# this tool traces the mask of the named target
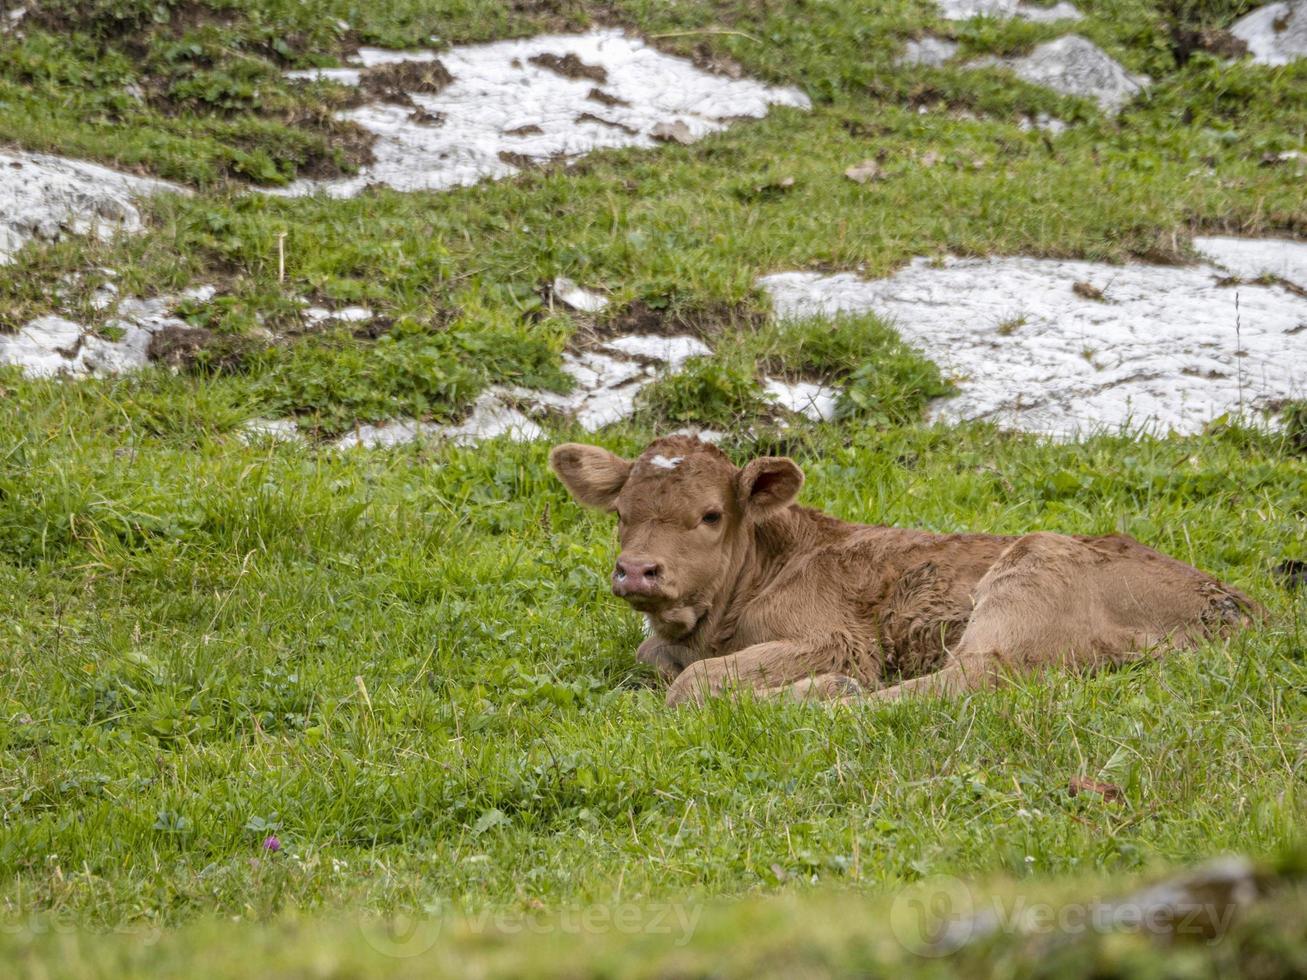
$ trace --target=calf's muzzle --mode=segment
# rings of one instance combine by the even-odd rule
[[[660,565],[641,557],[630,557],[623,555],[617,559],[612,576],[612,592],[619,597],[655,597],[661,594]]]

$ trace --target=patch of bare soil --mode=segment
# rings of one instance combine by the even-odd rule
[[[437,94],[454,81],[453,77],[440,60],[426,61],[408,61],[377,65],[363,70],[360,74],[359,90],[365,95],[379,101],[415,107],[410,93]]]
[[[634,135],[638,133],[638,130],[619,122],[607,119],[590,112],[585,112],[576,117],[576,122],[590,122],[617,129],[629,135]]]
[[[1202,28],[1194,28],[1182,25],[1175,25],[1171,31],[1171,49],[1178,65],[1183,66],[1192,56],[1193,52],[1202,51],[1207,52],[1222,58],[1235,59],[1242,58],[1250,52],[1246,42],[1228,30],[1214,27]]]
[[[547,52],[533,56],[528,59],[530,63],[554,72],[566,78],[573,79],[586,78],[602,84],[606,82],[608,77],[606,69],[601,66],[585,64],[574,52],[561,57]]]
[[[590,89],[587,95],[587,99],[609,107],[623,106],[623,107],[631,105],[628,101],[612,95],[596,87]]]
[[[742,65],[729,56],[715,51],[708,43],[701,41],[694,46],[691,57],[692,62],[703,71],[735,79],[743,78],[745,73]]]
[[[756,330],[765,323],[765,314],[747,305],[719,302],[680,304],[670,301],[635,300],[624,307],[607,314],[593,325],[593,330],[598,339],[624,335],[691,336],[707,339],[728,330]]]
[[[152,336],[147,353],[150,360],[190,374],[227,375],[240,373],[246,369],[252,356],[263,348],[259,342],[249,338],[217,333],[205,328],[191,328],[169,326],[161,329]]]

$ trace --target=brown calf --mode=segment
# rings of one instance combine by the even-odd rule
[[[657,439],[633,462],[587,444],[561,444],[551,453],[551,466],[578,502],[617,513],[621,550],[612,575],[612,591],[648,617],[651,634],[636,654],[671,682],[668,704],[695,701],[737,684],[765,695],[828,698],[896,698],[913,693],[954,693],[996,683],[1003,676],[1052,666],[1088,669],[1161,653],[1251,622],[1260,608],[1242,592],[1126,536],[1074,537],[1047,532],[1013,537],[971,534],[943,535],[909,529],[851,524],[793,503],[804,481],[799,467],[788,458],[759,458],[737,469],[719,449],[689,436]]]

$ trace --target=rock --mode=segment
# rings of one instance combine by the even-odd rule
[[[995,64],[1008,67],[1021,79],[1030,83],[1044,86],[1062,94],[1094,99],[1105,112],[1115,114],[1151,83],[1147,77],[1133,75],[1093,43],[1078,35],[1068,35],[1038,46],[1026,57],[973,62],[976,67]]]
[[[132,176],[91,163],[42,154],[10,151],[0,152],[0,200],[6,202],[0,212],[0,263],[7,262],[15,251],[33,238],[52,242],[65,233],[93,234],[106,240],[118,231],[137,232],[143,227],[141,217],[133,202],[134,197],[163,192],[190,193],[180,186],[157,180]]]
[[[205,284],[197,286],[189,287],[180,294],[181,298],[198,304],[207,304],[217,293],[217,287]]]
[[[1256,9],[1239,20],[1230,28],[1231,33],[1246,44],[1255,63],[1272,66],[1281,66],[1307,56],[1307,0],[1282,0]]]
[[[847,169],[844,173],[845,177],[859,184],[863,184],[884,179],[883,172],[878,162],[873,159],[868,159]]]
[[[1063,20],[1078,21],[1083,17],[1073,4],[1062,0],[1051,7],[1047,7],[1015,0],[936,0],[942,17],[951,20],[966,20],[982,16],[1003,20],[1017,18],[1040,23],[1048,23]]]
[[[957,52],[960,46],[957,42],[932,36],[927,36],[920,39],[907,41],[903,54],[898,58],[896,63],[904,65],[937,67],[949,61]]]
[[[653,139],[663,142],[674,142],[684,145],[688,145],[694,142],[695,138],[687,125],[683,120],[678,119],[671,122],[660,122],[650,130],[650,135]]]

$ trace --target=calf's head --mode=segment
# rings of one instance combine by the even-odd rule
[[[647,614],[654,629],[667,640],[686,638],[726,592],[747,558],[754,525],[790,506],[802,485],[804,476],[796,464],[787,458],[766,457],[737,468],[717,447],[684,435],[655,440],[636,460],[626,460],[599,447],[577,444],[558,445],[551,453],[550,465],[575,499],[585,505],[616,512],[621,549],[612,571],[612,591],[638,610]]]

